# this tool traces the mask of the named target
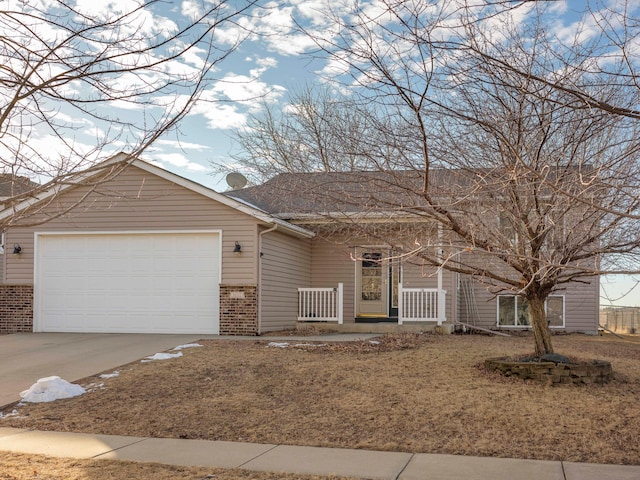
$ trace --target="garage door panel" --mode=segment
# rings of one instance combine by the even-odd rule
[[[217,233],[170,233],[166,234],[112,234],[40,235],[36,255],[36,323],[40,331],[101,332],[218,333],[219,315],[220,239]]]

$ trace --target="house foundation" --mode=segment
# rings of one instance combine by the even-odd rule
[[[347,333],[378,333],[382,334],[391,333],[408,333],[431,332],[441,334],[451,334],[453,331],[452,325],[446,323],[440,326],[437,325],[432,322],[406,324],[400,325],[395,322],[361,323],[348,323],[338,324],[330,322],[297,322],[296,327],[299,330],[314,329],[320,331]]]

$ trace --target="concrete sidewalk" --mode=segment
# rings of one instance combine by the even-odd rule
[[[196,466],[245,469],[249,470],[318,475],[333,475],[385,480],[626,480],[640,479],[640,466],[623,466],[573,463],[569,462],[470,457],[434,454],[419,454],[358,450],[196,440],[165,439],[34,431],[0,427],[0,450],[22,453],[40,454],[58,457],[105,459],[151,462],[183,466]]]

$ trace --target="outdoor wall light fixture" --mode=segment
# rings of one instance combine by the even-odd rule
[[[14,244],[13,254],[20,254],[22,250],[22,247],[18,244]]]
[[[235,244],[233,252],[237,254],[241,253],[241,246],[238,241],[235,241]]]

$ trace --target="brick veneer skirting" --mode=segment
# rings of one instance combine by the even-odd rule
[[[33,285],[0,285],[0,333],[8,333],[29,332],[33,331]]]
[[[257,287],[254,285],[220,285],[220,334],[227,335],[258,335],[257,295]]]

